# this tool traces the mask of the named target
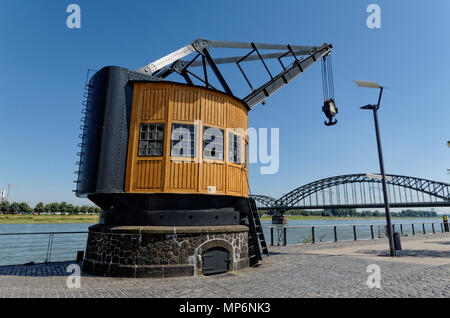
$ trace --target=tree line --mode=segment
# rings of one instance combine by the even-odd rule
[[[357,212],[357,210],[353,208],[348,209],[329,209],[316,211],[302,210],[290,210],[285,213],[285,215],[302,216],[311,216],[334,217],[384,217],[386,213],[377,211],[365,211]],[[391,212],[391,217],[416,217],[420,218],[427,217],[438,217],[438,214],[434,211],[419,211],[407,209],[400,212]],[[263,211],[267,213],[269,211]]]
[[[28,203],[24,202],[10,202],[4,201],[0,203],[0,212],[4,214],[11,214],[34,213],[40,214],[43,213],[67,213],[71,214],[86,213],[98,213],[102,210],[98,207],[86,205],[78,206],[64,202],[56,202],[45,204],[43,202],[39,202],[34,208],[30,207]]]

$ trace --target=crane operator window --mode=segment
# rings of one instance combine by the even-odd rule
[[[172,124],[171,147],[171,156],[178,157],[195,157],[195,126],[188,124]]]
[[[210,127],[205,126],[203,134],[203,157],[210,159],[223,160],[224,142],[224,131],[221,129]]]
[[[232,163],[240,164],[241,162],[241,137],[238,135],[231,132],[229,132],[228,151],[228,161]]]
[[[164,127],[164,124],[141,124],[140,129],[139,141],[139,145],[138,156],[162,156],[163,154]]]

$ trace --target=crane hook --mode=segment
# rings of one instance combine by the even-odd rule
[[[334,100],[330,98],[324,101],[324,106],[322,107],[322,111],[323,111],[328,120],[328,122],[326,121],[323,123],[327,126],[332,126],[336,124],[338,120],[334,120],[333,122],[333,117],[338,113],[338,109],[335,105],[335,104]]]

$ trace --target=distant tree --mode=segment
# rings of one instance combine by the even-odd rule
[[[35,212],[39,214],[45,211],[44,208],[44,203],[42,202],[40,202],[35,206],[34,211]]]
[[[10,204],[10,213],[13,214],[17,214],[21,212],[21,208],[22,208],[20,204],[16,202],[14,202]]]
[[[28,205],[29,204],[25,202],[21,202],[20,204],[19,202],[20,209],[20,213],[28,213],[32,212],[32,208]]]
[[[71,214],[75,213],[75,209],[73,205],[74,204],[68,204],[67,206],[67,210],[66,212]]]
[[[63,201],[59,203],[59,212],[65,213],[70,211],[69,210],[67,202]]]
[[[1,202],[0,203],[0,212],[5,213],[3,214],[8,214],[10,211],[10,206],[9,202],[5,201]]]
[[[88,213],[89,211],[89,206],[85,205],[83,205],[82,207],[81,205],[80,212],[83,213]]]
[[[57,213],[55,212],[60,212],[60,204],[56,202],[55,202],[45,205],[44,210],[45,208],[46,212]]]

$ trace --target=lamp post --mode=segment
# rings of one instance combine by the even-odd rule
[[[362,106],[361,109],[373,110],[373,112],[375,127],[380,168],[382,177],[382,184],[384,201],[387,226],[387,233],[389,241],[390,254],[393,258],[396,255],[393,238],[391,218],[390,213],[386,182],[386,177],[384,168],[384,164],[382,152],[381,141],[379,130],[378,119],[377,112],[380,106],[381,99],[384,88],[378,84],[374,82],[359,81],[355,81],[359,87],[376,88],[380,89],[380,91],[377,105],[370,105]]]

